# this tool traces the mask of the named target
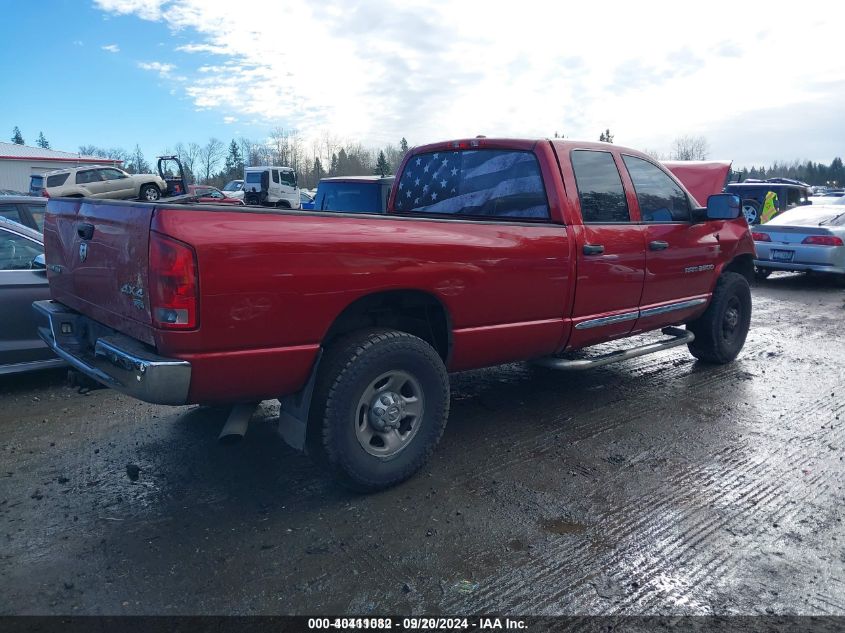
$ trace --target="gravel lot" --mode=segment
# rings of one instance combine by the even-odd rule
[[[0,379],[0,614],[299,614],[303,613],[704,614],[845,614],[845,463],[845,339],[842,335],[845,292],[831,280],[780,273],[755,287],[752,332],[738,362],[719,367],[697,365],[684,347],[581,374],[556,373],[518,364],[454,375],[451,421],[431,464],[407,484],[383,493],[363,497],[343,491],[275,435],[277,403],[265,402],[240,445],[222,447],[216,440],[223,416],[215,410],[146,405],[103,389],[84,396],[65,386],[62,371]]]

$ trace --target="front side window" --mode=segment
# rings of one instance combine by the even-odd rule
[[[294,172],[282,170],[280,173],[280,179],[282,184],[293,187],[296,187],[296,180]]]
[[[102,169],[101,172],[105,180],[116,180],[126,178],[126,175],[122,172],[116,169]]]
[[[680,187],[665,173],[658,167],[643,159],[623,154],[623,160],[633,183],[640,209],[642,222],[686,222],[690,220],[690,204],[688,198]]]
[[[34,258],[43,253],[43,248],[37,243],[14,233],[8,231],[0,230],[0,271],[21,270],[27,270],[32,268],[32,262]]]
[[[475,150],[446,151],[418,154],[410,159],[398,181],[394,206],[398,212],[490,218],[543,220],[549,218],[549,207],[537,159],[533,153],[526,151],[483,149]]]
[[[578,190],[583,221],[587,223],[606,223],[629,222],[630,216],[622,181],[611,153],[605,151],[575,150],[571,154],[571,160]]]

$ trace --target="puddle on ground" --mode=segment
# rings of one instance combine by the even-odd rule
[[[561,518],[557,518],[553,519],[540,519],[540,526],[546,531],[550,533],[559,535],[576,534],[582,533],[586,530],[586,526]]]

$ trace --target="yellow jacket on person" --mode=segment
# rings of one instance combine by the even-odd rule
[[[778,201],[777,194],[770,190],[766,195],[762,210],[761,223],[766,223],[772,219],[779,212],[776,205]]]

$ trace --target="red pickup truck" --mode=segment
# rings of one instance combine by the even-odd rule
[[[145,401],[167,404],[247,404],[277,397],[283,402],[280,429],[287,442],[312,454],[352,488],[371,490],[394,485],[423,466],[443,433],[449,410],[449,372],[524,360],[563,370],[584,369],[683,344],[702,362],[726,363],[734,359],[744,344],[750,321],[754,247],[736,195],[716,194],[701,209],[672,173],[642,153],[614,145],[563,140],[517,140],[477,138],[416,147],[404,160],[390,194],[387,213],[360,214],[71,199],[50,199],[44,233],[52,301],[36,302],[42,336],[59,356],[93,379]],[[603,355],[572,358],[569,351],[661,328],[667,339]]]

